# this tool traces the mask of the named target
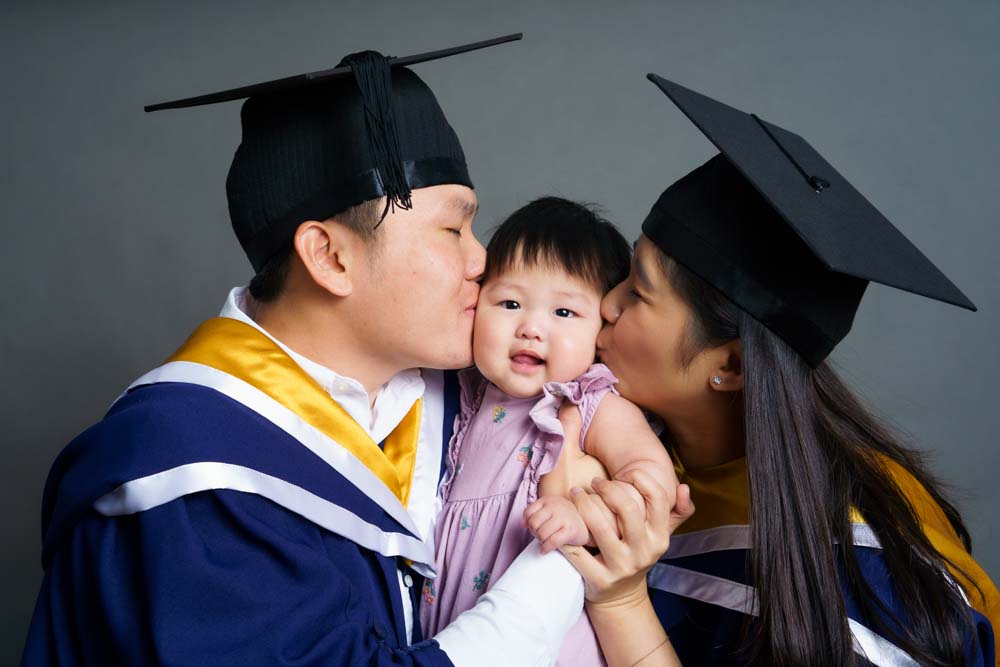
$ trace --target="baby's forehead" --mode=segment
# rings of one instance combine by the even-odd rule
[[[562,266],[546,262],[539,262],[528,264],[520,262],[503,269],[487,279],[481,287],[485,290],[507,289],[537,294],[547,294],[588,299],[594,298],[600,300],[604,293],[594,284],[582,277],[575,275]]]

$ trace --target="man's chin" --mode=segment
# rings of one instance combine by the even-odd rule
[[[422,367],[443,370],[460,370],[474,365],[471,345],[468,350],[456,350],[454,354],[436,358],[428,361],[428,363],[422,364]]]

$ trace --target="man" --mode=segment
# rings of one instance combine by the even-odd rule
[[[460,144],[429,88],[401,63],[442,56],[442,52],[392,61],[372,51],[346,57],[337,69],[176,103],[180,106],[249,97],[242,110],[243,137],[226,181],[233,227],[256,272],[249,288],[232,290],[219,317],[202,324],[168,361],[133,383],[102,420],[71,443],[52,466],[43,501],[44,579],[23,658],[24,664],[370,664],[419,665],[544,663],[554,655],[583,603],[581,579],[562,557],[529,548],[477,606],[433,639],[423,640],[414,610],[422,576],[433,576],[433,525],[438,508],[436,493],[455,409],[454,388],[441,372],[417,368],[455,369],[471,364],[471,329],[485,252],[470,230],[477,205]]]

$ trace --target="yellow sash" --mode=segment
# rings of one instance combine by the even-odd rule
[[[198,363],[222,371],[251,385],[297,415],[304,421],[349,451],[387,486],[405,507],[408,501],[415,461],[422,411],[422,400],[417,400],[402,421],[388,437],[382,449],[325,390],[268,337],[250,325],[230,318],[219,317],[204,322],[168,360]]]
[[[961,572],[949,566],[952,575],[960,582],[974,608],[988,618],[995,629],[1000,628],[1000,592],[985,572],[965,549],[944,513],[923,486],[902,467],[885,457],[881,457],[884,465],[914,509],[926,536],[938,553],[957,565]],[[678,535],[725,525],[750,525],[748,480],[745,456],[717,466],[686,471],[675,459],[675,468],[680,481],[689,484],[697,512],[677,529]],[[864,523],[864,519],[857,510],[851,509],[851,523]]]

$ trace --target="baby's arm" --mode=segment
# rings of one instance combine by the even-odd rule
[[[542,553],[547,552],[568,544],[583,546],[591,543],[589,531],[569,497],[572,487],[580,487],[590,491],[590,482],[595,477],[608,478],[607,471],[597,459],[584,453],[579,444],[579,433],[567,433],[558,459],[552,470],[540,479],[538,492],[539,498],[525,510],[524,520],[532,535],[541,542]]]
[[[641,468],[649,472],[663,488],[669,490],[675,488],[678,483],[672,460],[660,440],[652,430],[642,412],[636,405],[616,394],[609,393],[600,403],[586,435],[584,445],[585,452],[603,463],[612,479],[619,479],[629,471]],[[636,493],[640,508],[646,506],[640,495]]]
[[[541,541],[543,553],[568,544],[579,545],[592,544],[588,530],[568,497],[571,487],[580,487],[588,491],[593,477],[605,479],[617,477],[637,468],[644,468],[666,489],[674,488],[678,484],[670,457],[638,407],[617,395],[609,392],[600,403],[586,435],[583,453],[578,446],[570,447],[572,437],[567,437],[558,461],[551,472],[543,477],[539,486],[539,499],[526,509],[524,517],[529,530]],[[631,488],[638,506],[644,510],[645,502],[638,492]]]

